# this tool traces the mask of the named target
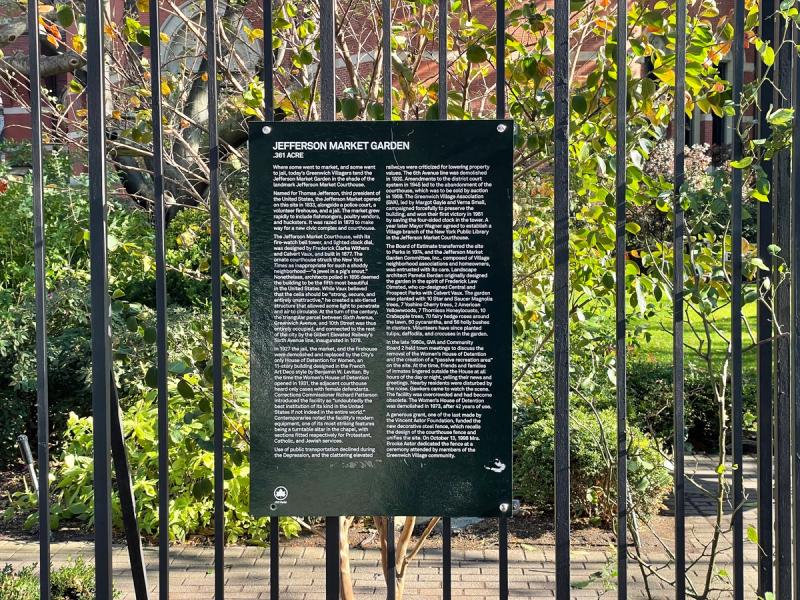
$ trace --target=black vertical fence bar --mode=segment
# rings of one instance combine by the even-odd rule
[[[321,73],[320,81],[321,117],[322,121],[331,121],[335,120],[336,104],[336,83],[335,50],[334,42],[336,23],[336,5],[335,0],[320,0],[320,65]]]
[[[395,536],[395,520],[393,516],[387,516],[386,521],[387,563],[387,600],[395,600],[396,596],[396,559]]]
[[[278,600],[280,591],[279,586],[279,567],[280,563],[279,540],[279,519],[276,515],[270,518],[270,600]]]
[[[438,109],[439,119],[443,120],[447,119],[447,57],[448,53],[447,46],[447,40],[449,28],[449,13],[448,0],[439,0],[438,5]]]
[[[499,585],[499,600],[508,600],[509,594],[508,567],[508,517],[504,515],[499,518]]]
[[[732,272],[731,331],[731,363],[733,464],[733,505],[734,513],[732,519],[733,553],[733,600],[744,600],[744,572],[743,501],[743,406],[742,321],[742,170],[735,167],[732,171],[731,194],[732,216],[731,235]],[[733,100],[735,109],[733,133],[733,161],[742,160],[742,140],[740,135],[742,112],[741,108],[744,71],[744,0],[736,0],[734,10],[733,79]]]
[[[686,44],[686,0],[676,0],[675,73],[675,88],[673,130],[674,139],[673,266],[673,356],[674,432],[674,502],[675,560],[675,597],[679,600],[685,599],[686,564],[685,547],[685,503],[684,454],[685,421],[684,408],[684,377],[683,318],[685,221],[681,192],[684,181]]]
[[[264,44],[263,48],[264,56],[264,88],[265,120],[271,122],[275,120],[274,99],[274,64],[273,41],[272,12],[272,0],[263,0],[262,8],[263,16]],[[280,593],[280,522],[279,517],[273,515],[270,519],[270,568],[270,600],[278,600]]]
[[[153,146],[152,168],[153,176],[153,206],[155,221],[155,235],[154,248],[156,271],[155,281],[156,301],[156,357],[158,408],[158,443],[159,547],[159,599],[165,600],[169,598],[169,444],[167,321],[166,313],[167,303],[165,240],[165,221],[163,155],[163,136],[161,84],[160,21],[159,0],[150,0],[149,9],[151,39],[156,41],[150,46],[151,80],[151,99]]]
[[[209,168],[209,201],[211,228],[211,247],[212,341],[213,415],[214,431],[214,533],[215,539],[214,562],[214,584],[216,600],[224,600],[225,578],[224,462],[224,433],[222,353],[221,245],[219,182],[218,96],[217,67],[217,13],[215,0],[205,0],[208,98]]]
[[[505,58],[506,40],[505,36],[506,22],[506,5],[505,0],[496,0],[497,4],[496,9],[496,119],[504,119],[506,114],[505,65]]]
[[[757,456],[757,526],[759,546],[758,559],[758,578],[757,595],[762,597],[773,590],[773,493],[772,358],[772,318],[770,307],[760,300],[757,307],[757,395],[758,399]],[[758,202],[758,255],[767,267],[771,269],[772,259],[769,247],[772,243],[772,190],[770,189],[768,202]],[[771,127],[767,120],[768,110],[773,102],[773,86],[768,84],[759,86],[759,111],[758,136],[766,139],[771,133]],[[774,38],[774,0],[762,0],[761,5],[760,35],[765,44],[772,47]],[[759,77],[771,78],[772,68],[759,59]],[[772,161],[764,160],[760,162],[768,180],[772,182]],[[759,270],[757,281],[760,289],[769,274]]]
[[[262,9],[263,10],[264,52],[264,87],[265,121],[274,121],[274,81],[273,77],[274,65],[272,16],[272,0],[263,0]]]
[[[439,0],[438,5],[438,100],[437,108],[439,120],[447,120],[448,116],[447,105],[447,40],[449,28],[449,17],[448,0]],[[450,600],[452,592],[452,574],[451,547],[452,539],[451,518],[445,515],[442,519],[442,540],[443,548],[442,559],[443,563],[442,578],[443,600]]]
[[[617,2],[616,67],[617,72],[615,117],[616,121],[615,186],[616,227],[615,270],[616,286],[615,290],[616,348],[616,394],[617,428],[617,564],[618,598],[623,600],[627,597],[627,402],[626,303],[626,281],[625,277],[626,249],[627,138],[626,134],[627,114],[627,2]]]
[[[800,287],[795,273],[793,270],[791,292],[791,324],[790,329],[791,351],[791,384],[794,420],[794,451],[793,455],[794,477],[794,513],[795,585],[800,587],[800,513],[800,453],[800,381]],[[792,137],[792,161],[791,165],[792,179],[791,216],[791,243],[790,252],[793,269],[800,265],[800,124],[796,117],[793,122]],[[800,115],[800,76],[796,73],[800,63],[795,53],[794,58],[793,100],[794,116]],[[795,44],[800,43],[800,30],[793,23],[792,32]]]
[[[391,37],[392,25],[391,0],[382,0],[382,70],[383,104],[384,120],[391,121],[392,117],[392,58]]]
[[[569,96],[569,34],[570,0],[555,0],[554,65],[554,307],[554,336],[555,452],[554,468],[555,488],[556,600],[568,600],[570,596],[570,492],[569,401],[569,161],[569,121],[570,117]]]
[[[138,524],[132,478],[127,450],[125,443],[118,392],[113,371],[108,374],[110,382],[110,399],[111,451],[120,506],[127,547],[131,568],[131,576],[134,586],[134,592],[136,600],[149,600],[149,588],[146,571],[142,544]]]
[[[335,121],[336,105],[336,74],[335,55],[336,5],[335,0],[320,0],[320,93],[321,117],[323,121]],[[336,516],[326,516],[326,597],[330,600],[336,600],[339,595],[339,565],[340,517]]]
[[[49,479],[49,415],[46,304],[47,293],[46,280],[43,193],[41,102],[40,47],[38,32],[38,0],[28,0],[29,79],[30,95],[32,174],[33,233],[35,281],[35,307],[37,382],[37,432],[38,492],[40,595],[43,600],[50,600],[50,538]]]
[[[263,48],[264,56],[264,88],[265,120],[271,122],[275,120],[274,99],[274,64],[273,41],[272,10],[272,0],[263,0],[262,8],[263,16],[264,44]],[[280,534],[280,524],[279,517],[273,515],[270,519],[270,600],[278,600],[280,593],[280,544],[279,540]]]
[[[340,546],[340,526],[341,518],[337,516],[328,516],[326,519],[326,539],[325,543],[326,549],[326,600],[339,600],[340,590],[340,563],[339,558]]]
[[[774,374],[775,470],[775,507],[776,577],[774,593],[776,598],[792,598],[792,558],[791,453],[790,344],[788,337],[790,322],[790,298],[789,281],[776,285],[774,293],[775,318],[777,327],[782,334],[776,337],[774,348],[775,368]],[[774,262],[791,268],[789,252],[791,246],[790,229],[791,182],[790,177],[790,149],[784,148],[775,154],[773,164],[774,243],[780,248],[780,258]],[[776,108],[791,108],[792,76],[792,48],[784,39],[787,33],[787,27],[782,15],[775,19],[776,45],[775,78],[777,86]]]
[[[442,596],[443,600],[451,600],[452,594],[452,570],[451,547],[452,536],[451,521],[450,517],[442,517],[442,560],[443,564],[442,579]]]
[[[497,0],[496,13],[496,119],[504,119],[506,115],[505,64],[505,31],[506,25],[505,0]],[[506,600],[509,594],[508,575],[508,515],[501,515],[498,522],[499,530],[499,584],[500,600]],[[513,505],[510,498],[507,511],[510,512]]]
[[[89,226],[90,231],[91,283],[90,297],[91,311],[92,351],[93,460],[94,492],[96,594],[98,598],[112,598],[112,534],[111,489],[110,412],[110,389],[111,353],[108,292],[105,151],[105,115],[103,6],[101,0],[89,0],[86,5],[87,69],[89,203],[90,207]]]
[[[496,119],[504,119],[506,115],[505,64],[505,31],[506,25],[505,0],[497,0],[496,13]],[[499,519],[499,580],[500,600],[506,600],[509,594],[508,577],[508,515],[501,515]],[[506,511],[510,512],[513,505],[510,500]]]

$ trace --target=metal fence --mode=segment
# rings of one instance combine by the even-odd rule
[[[780,600],[793,597],[793,579],[800,576],[800,486],[791,484],[800,480],[800,364],[800,285],[776,291],[776,320],[764,306],[758,308],[758,594],[773,591]],[[95,550],[98,599],[112,598],[111,460],[113,451],[118,480],[129,483],[112,367],[107,264],[105,150],[104,16],[101,0],[86,1],[89,144],[92,347],[92,385],[94,429]],[[570,0],[555,0],[554,252],[555,338],[555,465],[556,599],[570,598],[569,297],[569,242]],[[686,570],[684,480],[684,425],[683,262],[687,241],[680,193],[684,178],[687,0],[676,0],[674,140],[674,249],[674,284],[673,328],[674,458],[675,598],[686,599]],[[205,0],[210,148],[207,159],[210,183],[213,367],[215,553],[214,566],[215,598],[222,599],[225,593],[223,464],[222,327],[217,67],[218,37],[215,0]],[[159,489],[159,598],[169,598],[170,564],[167,523],[169,519],[167,385],[167,298],[165,248],[165,215],[159,43],[151,45],[153,157],[157,323]],[[39,531],[42,597],[49,598],[50,580],[47,354],[44,215],[43,210],[41,86],[31,85],[38,392]],[[784,150],[763,166],[773,181],[772,202],[760,204],[758,211],[758,253],[765,264],[772,266],[770,244],[792,249],[787,263],[800,262],[800,152]],[[617,498],[627,498],[626,295],[625,291],[626,209],[626,169],[616,168],[616,318]],[[742,281],[742,172],[734,168],[732,184],[732,423],[734,464],[743,464],[742,346],[741,341]],[[796,109],[800,96],[799,60],[789,45],[777,43],[787,35],[784,22],[775,16],[775,0],[762,0],[761,36],[778,50],[774,70],[779,96],[775,98],[771,86],[761,86],[758,120],[762,137],[770,133],[766,115],[770,105]],[[335,119],[335,0],[320,0],[321,112],[323,120]],[[733,474],[733,598],[745,597],[742,506],[744,501],[742,469]],[[737,124],[740,118],[744,68],[745,0],[734,0],[733,93]],[[326,517],[326,590],[329,600],[339,597],[339,516]],[[447,119],[447,55],[448,1],[439,0],[439,119]],[[273,103],[272,4],[264,0],[264,74],[267,121],[276,118]],[[150,597],[135,520],[127,524],[137,599]],[[626,77],[617,77],[616,164],[626,165]],[[382,0],[383,89],[392,88],[390,0]],[[279,599],[279,520],[270,520],[270,596]],[[500,548],[499,598],[508,598],[508,520],[499,518]],[[443,518],[443,599],[452,598],[451,523]],[[505,118],[505,35],[497,36],[497,118]],[[618,598],[627,598],[628,539],[619,534],[617,544]],[[623,71],[628,63],[627,30],[616,28],[616,63]],[[30,81],[39,82],[39,36],[29,35]],[[160,39],[159,1],[150,0],[150,38]],[[38,31],[38,0],[28,0],[28,32]],[[504,35],[506,16],[505,0],[496,0],[497,29]],[[618,531],[626,531],[628,506],[618,502]],[[388,536],[389,580],[394,578],[394,538]],[[123,509],[133,519],[133,496],[122,491]],[[742,158],[742,139],[734,132],[733,160]],[[392,94],[383,94],[384,115],[390,119]],[[627,4],[618,3],[618,22],[627,23]],[[793,148],[800,148],[800,126],[794,123]],[[389,585],[386,597],[394,598],[395,588]],[[790,335],[772,336],[777,327]]]

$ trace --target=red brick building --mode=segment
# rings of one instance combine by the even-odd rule
[[[730,117],[719,117],[709,114],[702,114],[696,109],[694,117],[687,120],[687,144],[703,144],[726,146],[732,142],[732,123]],[[162,32],[170,39],[162,44],[163,69],[177,72],[178,65],[182,62],[184,68],[193,60],[198,63],[200,58],[187,59],[181,45],[191,36],[184,21],[175,15],[165,13],[162,19]],[[29,111],[15,102],[8,92],[8,83],[0,80],[0,96],[5,114],[4,138],[15,140],[27,139],[29,135]],[[244,57],[249,67],[254,69],[260,61],[260,55],[247,40],[247,30],[261,26],[259,11],[245,8],[237,17],[241,48],[239,54]],[[377,53],[373,51],[379,41],[371,33],[359,46],[358,53],[352,56],[350,62],[355,64],[360,71],[371,69]],[[45,80],[45,85],[54,95],[61,97],[65,95],[72,75],[59,75]],[[483,23],[493,27],[495,16],[493,6],[484,3],[473,7],[474,17]],[[3,48],[6,57],[19,53],[27,57],[27,37],[23,35]],[[200,25],[204,17],[197,2],[187,2],[181,7],[186,17]],[[753,80],[755,70],[754,53],[751,48],[747,53],[748,59],[745,66],[745,83]],[[421,78],[434,78],[436,71],[435,52],[431,52],[431,61],[420,69]],[[582,50],[578,59],[587,63],[594,60],[596,53],[589,44]],[[720,76],[725,79],[729,78],[731,67],[729,56],[719,63]],[[729,13],[733,6],[733,0],[720,0],[718,6],[721,14]],[[113,10],[119,15],[123,14],[124,0],[113,0]],[[345,73],[346,65],[340,58],[338,68],[343,76]],[[648,65],[642,65],[642,74],[646,73]]]

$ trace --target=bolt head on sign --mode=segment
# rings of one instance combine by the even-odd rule
[[[251,319],[251,510],[254,515],[333,514],[433,514],[445,516],[498,516],[509,513],[511,498],[512,165],[514,124],[510,121],[253,123],[250,130]]]

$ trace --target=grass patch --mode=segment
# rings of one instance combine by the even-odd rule
[[[715,370],[719,369],[727,357],[731,326],[730,305],[713,312],[714,323],[724,337],[712,330],[707,340],[703,327],[703,321],[699,316],[691,315],[689,321],[684,323],[684,350],[686,362],[699,368],[706,368],[702,359],[693,348],[701,348],[705,354],[710,340],[711,354]],[[645,328],[651,335],[649,341],[640,335],[640,346],[631,353],[632,357],[661,364],[672,364],[673,349],[672,318],[671,306],[666,305],[651,319],[629,318],[629,326],[631,330],[638,326]],[[756,354],[748,327],[755,333],[756,302],[744,305],[743,310],[744,320],[742,328],[743,362],[743,369],[747,372],[756,370]]]

